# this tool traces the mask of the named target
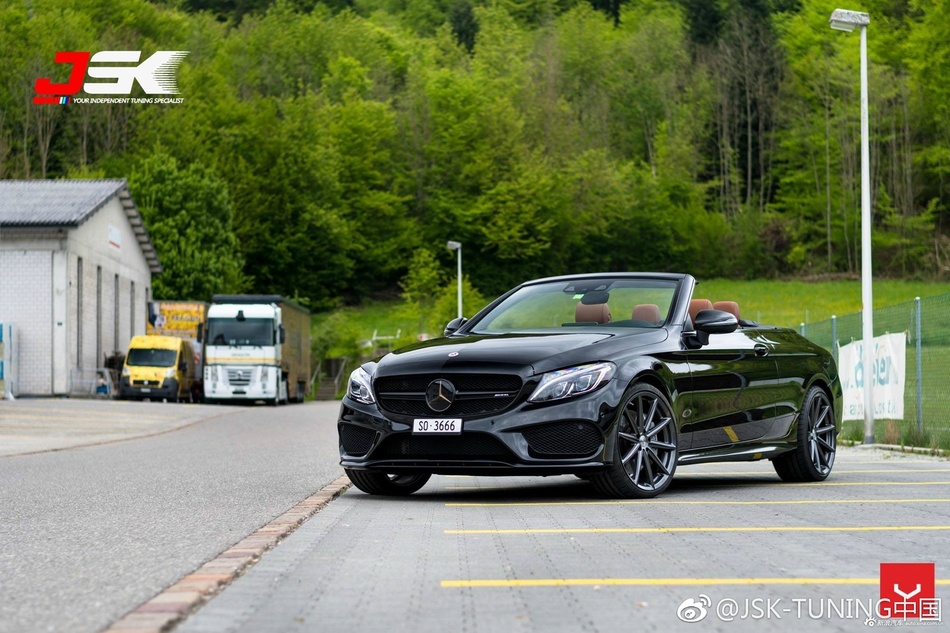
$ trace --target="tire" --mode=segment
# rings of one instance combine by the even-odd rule
[[[800,412],[796,434],[796,448],[771,460],[775,471],[784,482],[810,482],[823,481],[830,475],[835,459],[837,430],[834,423],[835,418],[831,401],[825,391],[816,385],[807,392]]]
[[[602,494],[614,498],[652,498],[662,493],[670,485],[676,468],[678,456],[676,422],[670,403],[660,391],[646,383],[636,383],[629,389],[623,400],[612,428],[612,454],[608,456],[609,465],[605,471],[593,474],[589,480]]]
[[[404,474],[398,475],[367,471],[344,469],[345,473],[353,484],[362,491],[369,494],[391,496],[408,496],[422,488],[432,476],[428,473],[420,474]]]

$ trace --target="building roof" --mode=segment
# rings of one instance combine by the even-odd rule
[[[141,216],[132,198],[125,179],[95,180],[0,180],[0,227],[45,228],[77,228],[115,197],[120,201],[152,273],[157,274],[162,272],[162,268]]]

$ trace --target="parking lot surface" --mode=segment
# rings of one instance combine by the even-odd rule
[[[934,562],[937,600],[950,594],[950,461],[863,448],[842,448],[831,479],[817,484],[782,484],[768,462],[706,465],[680,469],[669,492],[649,502],[600,499],[586,482],[570,477],[532,478],[438,477],[409,498],[375,498],[351,488],[260,560],[250,571],[180,626],[181,632],[257,631],[402,631],[437,632],[675,630],[795,630],[816,626],[829,631],[868,630],[867,612],[880,597],[880,564],[890,562]],[[893,626],[895,622],[874,620],[874,625]]]

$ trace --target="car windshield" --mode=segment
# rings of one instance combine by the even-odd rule
[[[678,282],[669,280],[592,278],[588,279],[551,282],[526,286],[518,290],[473,324],[469,332],[492,334],[523,330],[565,329],[589,326],[610,327],[658,328],[666,321]]]
[[[176,350],[164,349],[148,349],[134,348],[129,351],[125,364],[129,366],[158,367],[169,367],[174,365],[176,360],[177,354]]]
[[[263,318],[248,318],[241,320],[234,318],[209,318],[207,340],[209,345],[236,345],[269,346],[274,345],[273,319]]]

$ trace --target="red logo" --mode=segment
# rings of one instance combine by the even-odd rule
[[[140,64],[141,51],[102,51],[93,55],[89,52],[61,52],[56,53],[54,60],[55,64],[72,65],[66,83],[53,83],[50,78],[38,78],[35,83],[36,95],[32,101],[36,104],[62,104],[82,89],[88,94],[105,95],[130,95],[135,82],[139,84],[146,94],[178,94],[174,72],[189,51],[158,51]],[[87,76],[91,78],[112,81],[84,81]],[[116,63],[137,65],[115,66]]]
[[[880,617],[885,618],[912,620],[941,620],[940,600],[935,598],[935,563],[880,563],[880,601],[878,609]]]

